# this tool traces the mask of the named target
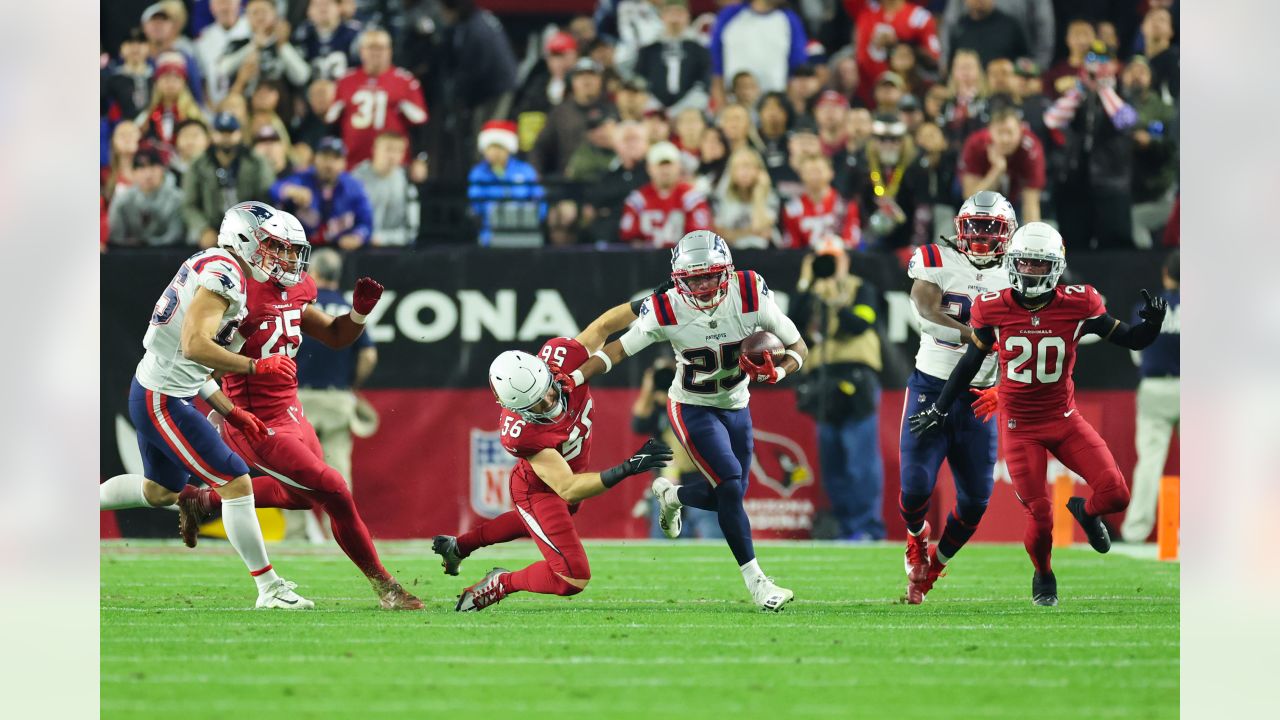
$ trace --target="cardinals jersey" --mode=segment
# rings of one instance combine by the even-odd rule
[[[295,357],[302,340],[302,317],[307,305],[316,301],[317,291],[314,280],[304,273],[299,283],[287,289],[271,281],[265,282],[250,281],[248,290],[247,313],[231,345],[231,349],[256,360],[279,354]],[[296,396],[297,380],[282,374],[253,375],[231,374],[223,379],[223,391],[238,407],[242,407],[268,422],[292,412],[296,413],[300,405]]]
[[[845,201],[834,189],[830,188],[821,202],[816,202],[806,194],[800,194],[789,201],[783,206],[782,219],[785,247],[801,249],[816,245],[829,235],[839,236],[847,247],[856,248],[860,243],[860,212],[856,201]]]
[[[344,75],[337,83],[334,102],[325,116],[326,123],[332,124],[341,120],[341,135],[347,150],[348,167],[352,167],[371,157],[373,143],[378,134],[389,131],[407,135],[409,127],[423,124],[429,119],[420,83],[410,72],[401,68],[393,68],[375,77],[371,77],[360,67]]]
[[[732,274],[724,301],[710,311],[697,310],[685,302],[675,289],[647,298],[642,305],[638,318],[620,340],[625,353],[631,357],[652,343],[666,341],[671,343],[677,364],[677,371],[669,391],[669,398],[680,403],[739,410],[749,403],[748,379],[738,366],[739,347],[746,337],[761,329],[772,332],[787,346],[800,340],[800,333],[792,321],[782,312],[762,277],[753,271],[739,271]]]
[[[512,475],[513,481],[522,481],[529,487],[541,487],[553,493],[538,476],[527,459],[545,449],[553,449],[560,453],[575,474],[587,472],[591,449],[592,411],[593,402],[589,386],[583,385],[576,388],[568,395],[566,411],[550,423],[538,423],[526,421],[519,414],[503,408],[500,418],[500,439],[505,450],[519,459]],[[546,362],[558,364],[565,373],[570,373],[586,362],[589,356],[585,347],[575,339],[560,337],[549,340],[542,347],[537,355]]]
[[[695,230],[711,228],[711,211],[705,195],[686,182],[680,182],[664,197],[651,182],[631,192],[625,200],[619,231],[619,240],[625,242],[639,242],[656,247],[673,247],[683,235]]]
[[[1011,428],[1024,421],[1043,421],[1068,417],[1076,411],[1072,375],[1077,348],[1085,321],[1106,314],[1104,302],[1096,289],[1086,284],[1056,287],[1047,306],[1031,312],[1017,303],[1009,289],[979,295],[972,309],[971,323],[974,328],[989,327],[995,330],[1000,369],[1000,403],[1002,412]]]
[[[140,384],[151,391],[174,397],[187,398],[195,395],[211,373],[211,369],[183,357],[181,350],[181,333],[186,311],[199,288],[204,288],[223,298],[229,303],[214,339],[219,345],[228,346],[245,315],[246,299],[246,278],[237,260],[227,250],[212,248],[195,254],[185,261],[156,304],[143,343],[146,351],[136,370],[136,376]]]
[[[1009,287],[1008,274],[1001,266],[980,269],[974,266],[964,254],[947,245],[933,244],[917,248],[908,263],[908,277],[937,285],[942,290],[941,309],[943,313],[966,325],[970,323],[971,309],[976,298],[984,293],[1000,291]],[[920,332],[920,345],[916,357],[916,368],[927,375],[944,380],[948,378],[965,351],[966,345],[936,339],[926,329]],[[995,384],[996,358],[989,355],[984,361],[972,384],[979,387],[987,387]]]

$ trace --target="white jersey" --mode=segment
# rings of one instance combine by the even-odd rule
[[[240,323],[246,315],[246,279],[236,259],[225,249],[213,248],[195,254],[185,261],[156,304],[143,344],[147,351],[136,369],[136,376],[142,387],[168,396],[184,398],[194,396],[210,374],[211,369],[183,357],[181,350],[181,333],[186,311],[199,288],[204,288],[226,299],[230,303],[223,315],[221,325],[213,340],[224,347],[232,340]]]
[[[983,293],[999,291],[1009,287],[1008,273],[999,265],[981,269],[974,266],[965,255],[952,247],[940,244],[930,244],[916,249],[908,265],[908,276],[935,284],[942,290],[941,309],[947,315],[965,324],[969,324],[971,307],[976,298]],[[965,352],[966,345],[939,340],[922,328],[919,348],[916,358],[916,369],[935,378],[946,380]],[[995,383],[998,357],[994,353],[987,356],[972,383],[973,386],[986,387]]]
[[[677,371],[669,392],[669,398],[680,403],[730,409],[745,408],[749,401],[749,382],[738,366],[739,347],[746,337],[761,329],[772,332],[787,346],[800,340],[800,333],[792,321],[781,312],[763,278],[753,271],[736,271],[731,277],[725,300],[711,311],[700,311],[687,304],[675,289],[648,298],[644,301],[638,318],[619,340],[627,355],[632,356],[652,343],[666,341],[671,343],[677,364]]]

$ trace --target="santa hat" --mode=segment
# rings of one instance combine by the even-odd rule
[[[510,153],[515,153],[518,148],[516,125],[514,121],[492,120],[484,124],[478,136],[478,148],[481,152],[490,145],[496,144],[505,149]]]

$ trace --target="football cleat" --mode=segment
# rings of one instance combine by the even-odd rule
[[[919,581],[911,581],[908,586],[906,598],[907,604],[917,605],[922,603],[926,595],[932,588],[939,577],[945,575],[946,566],[937,561],[937,554],[936,545],[928,548],[924,577]]]
[[[678,498],[677,487],[667,479],[659,477],[653,481],[650,490],[659,503],[659,526],[666,537],[673,539],[680,535],[682,527],[681,504]]]
[[[465,589],[459,597],[455,610],[459,612],[479,611],[500,601],[507,596],[508,592],[499,579],[502,574],[510,572],[502,568],[494,568],[479,582]]]
[[[278,578],[259,595],[255,607],[259,609],[275,609],[296,610],[311,609],[315,607],[314,602],[295,593],[296,583]]]
[[[1096,551],[1100,553],[1107,553],[1111,546],[1111,540],[1107,529],[1100,517],[1087,514],[1085,510],[1086,499],[1077,496],[1069,499],[1065,505],[1085,532],[1091,546]]]
[[[463,559],[459,552],[455,536],[439,535],[433,538],[432,550],[442,558],[441,564],[445,574],[455,576],[459,574],[460,563]]]
[[[754,601],[761,610],[776,612],[782,610],[784,606],[794,598],[794,593],[790,590],[777,586],[771,578],[761,575],[748,584]]]
[[[425,605],[421,600],[404,589],[399,582],[392,580],[388,582],[374,581],[373,586],[378,594],[381,608],[387,610],[425,610]]]
[[[207,499],[200,494],[209,492],[200,490],[191,485],[186,485],[179,494],[177,505],[179,517],[179,526],[180,534],[185,545],[190,548],[196,547],[199,533],[199,526],[210,514],[207,509]]]
[[[1056,583],[1056,578],[1051,571],[1042,575],[1038,572],[1033,575],[1032,585],[1033,605],[1050,607],[1057,606],[1058,602]]]
[[[904,563],[907,576],[911,583],[923,582],[928,574],[930,564],[928,552],[929,548],[930,524],[925,520],[920,533],[914,537],[908,532],[906,544],[905,559]]]

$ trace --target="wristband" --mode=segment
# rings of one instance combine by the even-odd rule
[[[574,382],[576,386],[582,386],[585,382],[585,378],[583,374],[580,369],[575,369],[570,375],[570,377]]]
[[[774,382],[780,382],[787,374],[784,368],[779,366],[775,368],[775,378]]]
[[[364,325],[366,321],[367,316],[359,313],[353,309],[349,313],[349,318],[355,323],[359,325]]]
[[[786,349],[784,354],[792,358],[797,364],[797,373],[803,366],[804,360],[798,352],[792,349]]]
[[[607,353],[605,353],[602,349],[595,352],[592,356],[600,358],[604,364],[605,368],[602,374],[605,374],[611,371],[613,364]]]
[[[213,379],[208,379],[201,387],[198,393],[200,398],[207,401],[213,394],[220,391],[220,387]]]

